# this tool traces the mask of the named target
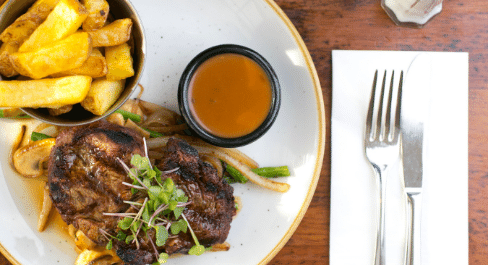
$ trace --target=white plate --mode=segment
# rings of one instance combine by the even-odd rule
[[[211,1],[161,0],[156,2],[149,0],[132,1],[142,19],[147,39],[147,63],[140,83],[146,88],[143,99],[177,110],[177,87],[180,75],[187,63],[199,52],[214,45],[232,43],[247,46],[261,53],[274,67],[282,86],[282,106],[276,122],[267,134],[257,141],[241,149],[264,166],[289,165],[292,176],[283,180],[291,185],[291,189],[285,194],[269,191],[250,184],[234,184],[236,196],[242,197],[243,208],[233,222],[227,241],[232,246],[228,252],[208,253],[201,257],[188,256],[172,259],[170,264],[265,264],[273,258],[292,235],[307,209],[316,187],[322,165],[325,137],[325,116],[321,89],[312,60],[301,38],[286,16],[273,1],[257,0],[215,0]],[[0,207],[0,249],[13,264],[73,264],[77,255],[72,241],[65,235],[60,236],[56,229],[49,227],[44,233],[38,233],[36,227],[38,213],[32,205],[25,180],[13,172],[8,162],[11,145],[19,128],[18,123],[2,120],[0,124],[0,166]]]

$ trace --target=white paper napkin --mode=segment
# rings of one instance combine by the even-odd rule
[[[344,51],[334,50],[332,54],[333,94],[332,103],[331,150],[331,168],[332,173],[331,186],[330,259],[330,265],[373,265],[378,207],[377,202],[378,192],[372,169],[364,153],[363,139],[366,117],[375,70],[406,70],[418,52],[376,51]],[[427,115],[424,154],[423,205],[421,233],[422,233],[421,257],[422,265],[433,265],[446,264],[461,265],[468,264],[468,53],[429,52],[432,59],[432,82],[429,111]],[[404,257],[405,223],[405,198],[402,191],[403,179],[400,160],[390,171],[387,180],[388,189],[386,200],[386,258],[387,264],[403,264]]]

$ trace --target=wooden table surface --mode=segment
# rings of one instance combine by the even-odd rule
[[[488,264],[488,217],[485,213],[488,200],[488,129],[488,97],[488,0],[444,0],[443,11],[422,29],[414,29],[399,27],[392,22],[380,6],[380,0],[275,0],[294,24],[307,46],[314,61],[321,83],[326,111],[327,127],[330,127],[331,101],[331,49],[378,50],[435,51],[469,52],[469,210],[469,254],[470,264]],[[297,230],[285,246],[270,263],[274,265],[281,264],[329,264],[330,170],[330,132],[327,130],[324,161],[320,179],[314,196],[309,208]],[[0,265],[10,264],[4,257],[0,255]]]

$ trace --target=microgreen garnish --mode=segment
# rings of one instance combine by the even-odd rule
[[[189,229],[193,239],[195,243],[195,245],[190,249],[188,253],[191,255],[196,255],[198,256],[204,253],[205,251],[205,247],[202,245],[200,245],[198,240],[191,226],[188,226]],[[182,218],[188,223],[188,222],[184,214],[181,214]]]
[[[169,258],[169,255],[168,254],[163,252],[164,253],[160,253],[158,259],[157,263],[153,263],[153,265],[157,265],[161,264],[166,263],[168,258]]]
[[[113,242],[111,238],[106,246],[106,249],[109,250],[113,249],[112,248],[112,246]]]
[[[106,248],[111,250],[114,239],[128,244],[135,243],[138,249],[141,238],[146,237],[150,242],[154,251],[154,257],[158,260],[152,265],[159,265],[166,262],[168,258],[168,253],[159,253],[156,246],[160,247],[164,245],[171,235],[176,235],[181,232],[186,233],[189,229],[195,244],[189,251],[189,255],[201,255],[205,250],[204,246],[200,245],[196,236],[183,213],[185,207],[191,203],[183,190],[178,188],[171,178],[166,177],[164,175],[177,171],[178,167],[164,172],[152,166],[148,157],[146,144],[144,140],[145,149],[145,157],[138,155],[133,155],[130,162],[131,168],[124,163],[121,159],[117,159],[133,182],[131,183],[123,182],[122,184],[131,188],[131,192],[134,194],[141,192],[145,195],[144,201],[123,201],[129,205],[138,212],[114,213],[104,213],[104,215],[120,217],[118,224],[119,231],[116,237],[102,230],[100,231],[108,241]],[[148,230],[154,230],[155,242],[148,235]]]
[[[171,225],[170,230],[171,228],[171,233],[175,235],[179,233],[181,231],[185,233],[187,232],[188,225],[186,221],[183,219],[181,219]]]
[[[168,231],[164,228],[166,227],[161,226],[157,226],[155,227],[156,233],[156,245],[159,246],[159,247],[164,245],[169,236]]]

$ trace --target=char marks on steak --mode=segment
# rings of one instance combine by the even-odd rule
[[[48,177],[51,197],[54,205],[60,213],[63,220],[68,224],[73,224],[76,228],[81,230],[91,239],[98,244],[106,244],[106,240],[100,232],[99,227],[114,235],[119,217],[102,216],[104,212],[125,212],[129,207],[123,200],[132,200],[133,196],[130,191],[122,182],[132,182],[115,158],[119,158],[128,164],[133,154],[144,155],[143,139],[132,130],[103,121],[85,126],[73,127],[62,131],[56,139],[56,143],[51,152],[48,164]]]
[[[83,232],[96,243],[103,246],[108,242],[101,233],[100,228],[114,236],[118,232],[117,223],[120,218],[102,215],[109,212],[135,212],[124,200],[141,201],[146,196],[144,192],[131,193],[130,189],[121,182],[132,182],[115,158],[119,158],[128,165],[133,154],[144,155],[143,139],[131,129],[101,121],[88,125],[70,128],[61,132],[51,153],[48,166],[51,197],[55,206],[66,223],[72,224]],[[181,139],[171,138],[163,151],[164,156],[154,164],[162,171],[178,168],[178,170],[162,176],[171,178],[177,187],[183,190],[191,203],[183,212],[201,244],[207,247],[225,241],[228,235],[232,219],[236,212],[232,187],[224,180],[218,177],[215,169],[200,159],[196,150]],[[127,264],[150,264],[156,261],[152,244],[146,237],[139,237],[139,248],[133,243],[129,244],[119,241],[113,241],[117,255]],[[164,246],[157,248],[159,252],[174,253],[187,253],[194,243],[189,231],[169,238]],[[147,233],[155,243],[154,230],[149,229]]]
[[[184,213],[190,225],[194,231],[201,244],[207,247],[219,243],[223,243],[227,237],[230,229],[230,224],[236,213],[235,204],[233,193],[233,187],[217,175],[217,171],[210,164],[203,162],[200,159],[196,150],[183,140],[175,139],[170,139],[167,145],[164,158],[156,162],[157,167],[163,171],[172,169],[178,166],[179,170],[168,175],[174,182],[178,188],[182,189],[189,198],[191,204],[187,206]],[[189,232],[180,237],[169,239],[166,245],[165,252],[169,254],[177,252],[187,252],[194,244]]]

